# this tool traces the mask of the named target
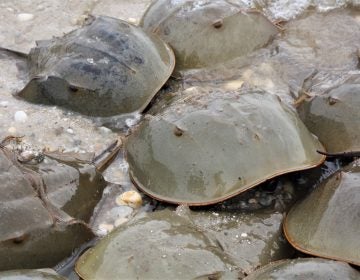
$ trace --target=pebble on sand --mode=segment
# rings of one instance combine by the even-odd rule
[[[15,111],[14,118],[16,122],[20,122],[24,123],[27,119],[28,118],[27,114],[23,111],[17,111],[16,113]]]
[[[15,134],[17,130],[16,129],[15,127],[9,127],[8,129],[8,133],[13,134]]]
[[[141,196],[138,192],[134,191],[127,191],[123,193],[116,198],[116,203],[119,205],[127,205],[133,208],[137,208],[141,206],[142,204],[142,200]]]
[[[22,22],[27,21],[29,21],[33,19],[34,17],[34,15],[29,13],[21,13],[17,15],[17,19]]]
[[[1,107],[5,107],[6,108],[9,104],[9,102],[7,101],[1,101],[0,104]]]

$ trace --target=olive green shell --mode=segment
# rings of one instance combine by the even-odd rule
[[[311,135],[296,114],[278,99],[275,95],[258,91],[225,92],[218,89],[191,88],[183,93],[170,105],[154,116],[147,116],[144,120],[128,138],[125,145],[130,175],[135,184],[147,194],[159,200],[177,204],[206,205],[225,200],[276,176],[293,171],[305,169],[319,165],[325,159],[315,151],[323,148],[316,138]]]
[[[327,94],[321,96],[317,96],[312,100],[304,104],[302,108],[300,108],[300,113],[308,129],[318,136],[320,140],[324,145],[329,153],[340,153],[352,151],[360,151],[360,84],[344,84],[332,90]]]
[[[233,261],[241,270],[247,274],[253,271],[258,267],[262,266],[274,261],[291,257],[294,252],[286,240],[284,240],[282,233],[282,227],[283,215],[280,213],[265,213],[264,211],[248,212],[243,212],[239,211],[235,212],[211,211],[190,211],[187,215],[196,226],[208,235],[214,237],[221,246],[224,252],[231,255]]]
[[[37,268],[53,266],[66,257],[70,256],[73,251],[83,243],[91,239],[95,236],[86,224],[105,187],[106,183],[100,173],[98,173],[93,165],[69,159],[56,161],[47,156],[41,163],[24,164],[17,161],[17,153],[1,146],[0,151],[0,178],[1,182],[0,189],[1,193],[0,200],[0,270],[28,268]]]
[[[175,64],[173,52],[164,42],[155,35],[146,33],[140,28],[118,19],[102,16],[92,18],[86,25],[59,38],[55,38],[51,40],[38,42],[37,47],[33,48],[29,55],[30,82],[18,95],[31,102],[59,105],[84,114],[94,116],[109,116],[135,112],[143,110],[172,73]]]
[[[263,47],[273,37],[278,33],[278,28],[269,21],[265,16],[258,12],[254,11],[243,12],[238,5],[225,0],[208,0],[204,1],[194,0],[190,1],[186,0],[175,1],[171,0],[159,0],[153,2],[146,11],[140,23],[146,30],[157,34],[163,39],[170,44],[174,51],[176,58],[176,69],[181,70],[189,68],[199,68],[208,66],[223,62],[239,56],[245,55],[257,48]]]
[[[27,269],[23,270],[18,270],[4,271],[0,272],[0,280],[65,280],[67,279],[57,274],[56,273],[56,272],[49,269],[42,269],[36,270]]]
[[[296,279],[321,280],[356,280],[360,279],[360,273],[345,263],[317,258],[298,258],[300,259],[285,260],[272,263],[261,268],[248,276],[244,280],[292,280]]]
[[[288,240],[295,248],[308,254],[343,261],[354,264],[360,265],[360,241],[359,237],[360,229],[360,166],[356,164],[347,171],[342,171],[335,174],[320,185],[304,200],[292,208],[285,220],[284,225],[285,236]]]
[[[113,279],[194,279],[203,275],[222,274],[231,273],[230,268],[234,268],[231,257],[225,254],[220,247],[203,232],[195,227],[188,219],[181,217],[169,210],[165,210],[142,215],[121,226],[106,236],[94,247],[83,254],[76,263],[76,271],[83,280]],[[238,279],[236,276],[229,279]]]

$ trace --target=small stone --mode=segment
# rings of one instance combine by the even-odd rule
[[[266,195],[268,196],[262,197],[259,199],[259,204],[265,207],[267,207],[271,205],[275,199],[275,197],[271,195]]]
[[[17,15],[17,19],[22,22],[27,21],[29,21],[33,19],[34,17],[34,15],[29,13],[21,13]]]
[[[246,233],[241,233],[241,237],[245,238],[246,237],[249,235]]]
[[[8,106],[9,102],[7,101],[1,101],[0,103],[0,107],[1,106],[6,108]]]
[[[128,18],[128,22],[133,23],[131,24],[136,24],[137,23],[137,19],[135,18],[130,18],[132,17]]]
[[[110,134],[111,133],[111,129],[110,129],[106,127],[102,126],[98,128],[100,132],[106,134]]]
[[[233,80],[235,81],[231,81],[224,84],[224,87],[228,90],[236,90],[242,87],[244,83],[244,81],[240,80]]]
[[[27,114],[23,111],[17,111],[16,113],[15,111],[14,118],[16,122],[20,122],[24,123],[27,119],[28,118]]]
[[[131,118],[127,118],[125,121],[125,123],[130,129],[133,125],[134,126],[138,123],[141,118],[141,114],[137,113],[135,114],[133,114]]]
[[[23,163],[29,162],[30,161],[35,158],[37,154],[32,151],[27,150],[22,152],[21,152],[19,156],[18,157],[18,161],[22,162]]]
[[[100,235],[105,235],[112,231],[114,229],[114,225],[110,224],[100,224],[98,227],[97,233]]]
[[[248,203],[251,204],[257,204],[258,203],[257,199],[253,198],[252,198],[248,200]]]
[[[142,204],[142,200],[141,196],[138,192],[134,191],[127,191],[123,193],[116,198],[116,203],[119,205],[127,205],[133,208],[137,208],[141,206]]]
[[[11,134],[15,134],[17,130],[16,129],[15,127],[10,127],[9,129],[8,127],[8,132]]]
[[[67,130],[66,128],[66,132],[70,134],[74,134],[74,133],[73,129],[69,128]]]

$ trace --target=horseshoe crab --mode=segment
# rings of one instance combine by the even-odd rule
[[[242,272],[248,274],[258,267],[269,263],[269,262],[289,257],[294,253],[291,247],[282,236],[282,227],[283,215],[280,213],[269,213],[269,211],[246,212],[212,211],[192,211],[186,206],[182,205],[176,208],[176,212],[183,217],[188,218],[192,221],[197,228],[211,237],[216,239],[217,243],[221,246],[222,250],[231,256],[233,261]]]
[[[37,42],[37,46],[31,50],[28,56],[28,62],[31,81],[17,95],[31,102],[59,105],[87,115],[104,117],[119,114],[131,113],[143,110],[172,73],[175,62],[172,50],[160,39],[155,34],[147,34],[140,28],[118,19],[102,16],[93,17],[81,28],[73,31],[61,37],[46,41]]]
[[[336,261],[332,261],[319,258],[298,258],[300,259],[287,260],[274,262],[259,269],[245,278],[243,280],[275,280],[279,279],[284,280],[302,279],[335,280],[341,280],[345,279],[350,280],[356,280],[360,278],[360,273],[348,265],[348,264]]]
[[[327,94],[319,96],[315,96],[310,102],[306,102],[300,109],[300,114],[309,130],[316,134],[327,149],[329,153],[344,153],[354,151],[360,151],[360,93],[360,84],[344,84],[332,90]]]
[[[176,69],[179,70],[190,68],[200,68],[212,65],[232,59],[232,58],[244,55],[267,44],[278,32],[278,28],[274,25],[263,15],[256,11],[242,11],[238,5],[230,1],[218,0],[214,1],[184,0],[179,1],[167,0],[159,0],[153,2],[149,7],[142,18],[140,25],[146,30],[157,34],[172,46],[174,50],[176,58]]]
[[[54,271],[50,269],[42,269],[36,270],[27,269],[23,270],[16,270],[6,271],[0,272],[0,280],[53,280],[64,280],[67,279],[59,275]]]
[[[0,145],[0,176],[2,183],[0,187],[1,192],[0,205],[0,270],[47,267],[52,266],[71,254],[74,249],[93,238],[94,235],[86,223],[89,219],[93,209],[101,197],[102,191],[105,187],[106,183],[94,165],[87,161],[81,161],[68,154],[55,153],[41,154],[41,157],[23,162],[24,158],[19,156],[26,154],[10,148],[5,140]]]
[[[76,264],[76,271],[83,280],[97,279],[195,279],[199,276],[217,274],[226,274],[233,277],[225,279],[237,279],[238,274],[230,256],[226,255],[216,243],[203,232],[199,230],[187,219],[179,216],[172,211],[164,210],[142,215],[119,227],[105,237],[93,248],[85,252],[78,260]]]
[[[315,152],[323,147],[308,131],[296,114],[291,110],[274,95],[256,90],[223,91],[219,89],[210,89],[194,87],[180,93],[171,104],[154,116],[148,115],[127,139],[125,146],[130,175],[135,184],[147,194],[159,200],[177,204],[198,205],[208,205],[230,198],[271,178],[288,172],[310,168],[321,164],[325,157]]]
[[[360,170],[359,161],[352,166],[333,175],[316,188],[309,196],[291,209],[286,218],[284,224],[284,229],[285,235],[288,240],[295,248],[308,254],[343,261],[357,265],[360,265],[360,241],[358,237],[360,230]]]

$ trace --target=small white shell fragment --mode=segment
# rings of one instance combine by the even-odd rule
[[[17,19],[22,22],[27,21],[29,21],[33,19],[34,17],[34,15],[29,13],[21,13],[17,15]]]
[[[8,133],[13,134],[15,134],[17,130],[16,129],[15,127],[9,127],[8,129]]]
[[[35,157],[36,157],[36,153],[32,152],[34,151],[29,151],[28,150],[21,152],[22,153],[18,156],[18,160],[21,162],[27,162],[31,160]]]
[[[106,134],[110,134],[112,132],[111,129],[110,129],[106,127],[102,126],[98,128],[101,133]]]
[[[127,205],[133,208],[137,208],[141,206],[142,204],[142,200],[141,196],[138,192],[134,191],[127,191],[123,193],[116,198],[116,203],[119,205]]]
[[[246,233],[241,233],[241,237],[243,237],[243,238],[248,236],[248,234]]]
[[[225,89],[230,90],[235,90],[239,89],[243,86],[244,82],[243,80],[235,80],[227,82],[226,82],[224,86]]]
[[[20,122],[24,123],[27,119],[28,118],[27,114],[23,111],[17,111],[16,113],[15,111],[14,118],[16,122]]]
[[[113,230],[114,229],[114,225],[110,224],[100,224],[98,227],[97,234],[102,236],[107,234]]]
[[[74,133],[73,129],[69,128],[67,130],[66,128],[66,132],[70,134],[74,134]]]
[[[0,107],[1,106],[6,108],[8,106],[9,102],[7,101],[1,101],[0,103]]]

